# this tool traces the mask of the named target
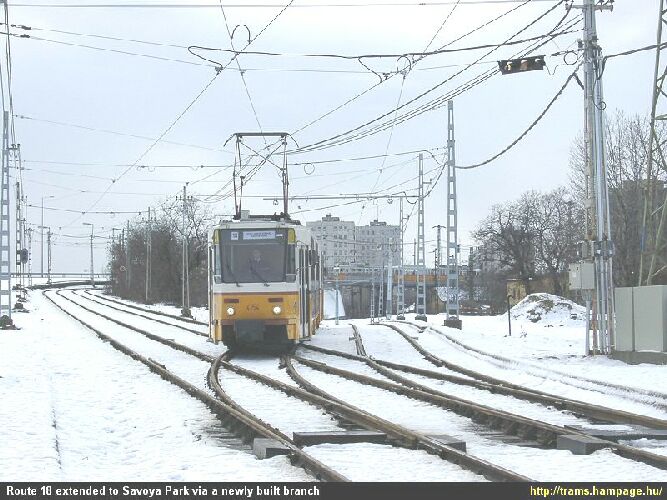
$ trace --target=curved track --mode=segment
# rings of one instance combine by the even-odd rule
[[[558,370],[537,365],[526,361],[508,358],[498,354],[492,353],[470,346],[451,336],[435,328],[408,321],[396,321],[396,323],[408,325],[417,329],[421,332],[427,329],[434,332],[461,351],[471,353],[490,360],[500,367],[510,364],[523,367],[528,373],[549,379],[556,379],[560,382],[574,387],[598,392],[607,393],[606,388],[620,392],[625,399],[646,403],[646,399],[636,396],[638,395],[655,399],[654,405],[667,410],[667,394],[659,391],[648,390],[612,383],[607,381],[580,376]],[[453,363],[448,362],[434,355],[415,342],[405,331],[393,324],[381,323],[383,325],[393,329],[403,336],[431,362],[439,366],[443,366],[466,375],[466,369]],[[472,376],[478,378],[480,374],[473,372]],[[508,386],[509,382],[498,381]]]
[[[338,368],[319,362],[300,357],[294,356],[294,360],[303,365],[318,371],[334,375],[366,385],[399,394],[415,400],[423,401],[440,408],[452,411],[462,416],[467,417],[494,430],[501,429],[505,434],[518,436],[526,440],[534,440],[547,447],[554,447],[556,439],[559,435],[574,435],[592,438],[583,432],[573,429],[569,429],[490,408],[427,388],[406,379],[406,385],[388,382]],[[621,457],[662,469],[667,471],[667,457],[651,453],[637,448],[608,441],[600,440],[604,442],[608,448]]]
[[[255,437],[262,437],[272,439],[281,439],[274,429],[247,412],[242,412],[227,402],[217,399],[174,373],[159,363],[136,352],[75,315],[52,299],[45,291],[44,296],[57,308],[96,334],[99,338],[108,343],[114,348],[143,364],[164,379],[179,387],[195,398],[206,404],[220,419],[223,425],[246,442],[252,441]],[[316,478],[327,481],[346,481],[345,477],[326,466],[292,443],[284,442],[290,451],[291,462],[304,468]],[[215,363],[216,359],[207,354],[201,353],[169,340],[161,338],[112,318],[105,317],[119,325],[146,336],[151,339],[187,353],[202,360]],[[82,305],[64,296],[58,290],[57,295],[77,306],[86,309]],[[94,314],[100,313],[89,309]]]

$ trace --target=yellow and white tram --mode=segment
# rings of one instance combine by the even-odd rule
[[[210,338],[217,343],[221,341],[229,347],[244,346],[264,346],[272,348],[294,344],[315,334],[322,318],[323,296],[320,253],[309,229],[292,220],[276,216],[249,216],[245,214],[238,220],[224,221],[209,233],[209,290]]]

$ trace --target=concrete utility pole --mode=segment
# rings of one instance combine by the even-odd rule
[[[417,234],[416,277],[416,320],[426,321],[426,290],[425,281],[426,277],[425,254],[424,217],[424,187],[425,183],[423,179],[423,156],[420,152],[419,157],[419,185],[418,190],[419,194],[418,203],[418,230]]]
[[[148,211],[147,225],[146,244],[146,248],[145,269],[146,273],[145,282],[145,302],[150,304],[151,278],[152,274],[151,265],[152,241],[151,211],[151,209],[149,206]]]
[[[449,99],[447,107],[448,111],[447,130],[448,128],[447,149],[448,156],[447,167],[447,239],[446,250],[447,254],[446,261],[447,290],[446,297],[446,318],[443,325],[461,329],[461,322],[459,318],[459,297],[460,293],[458,264],[459,258],[459,249],[457,233],[457,203],[456,180],[454,122],[453,101]]]
[[[182,305],[181,316],[191,318],[190,301],[189,276],[188,236],[187,235],[187,220],[186,216],[187,212],[187,204],[189,200],[187,193],[187,182],[183,187],[182,202],[183,200],[182,213]]]
[[[9,114],[6,110],[3,115],[3,135],[2,158],[2,167],[0,185],[0,328],[5,329],[14,327],[11,317],[12,305],[11,269],[10,230],[10,206],[9,167]]]
[[[594,347],[597,343],[601,353],[609,354],[614,346],[614,306],[612,265],[613,245],[611,239],[611,233],[605,152],[605,132],[603,120],[603,112],[605,105],[603,98],[601,74],[601,49],[598,43],[595,14],[599,10],[612,10],[612,4],[595,4],[594,0],[583,0],[583,5],[573,6],[583,11],[584,27],[582,46],[583,50],[584,88],[584,112],[585,116],[584,131],[587,173],[588,177],[586,214],[587,224],[586,239],[583,243],[581,251],[583,259],[594,263],[594,288],[592,332]]]
[[[94,269],[93,250],[94,228],[94,224],[84,222],[83,225],[87,225],[91,226],[90,245],[90,280],[93,287],[95,286],[94,275]]]

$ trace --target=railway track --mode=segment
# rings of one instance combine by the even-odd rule
[[[407,321],[397,321],[396,323],[412,326],[420,332],[429,329],[444,339],[460,351],[483,358],[499,367],[504,368],[509,364],[522,366],[526,372],[534,376],[556,381],[580,389],[607,394],[610,389],[616,391],[619,397],[644,404],[649,404],[667,411],[667,394],[657,391],[653,391],[630,387],[605,381],[592,379],[538,366],[532,363],[509,358],[472,347],[434,328]],[[417,342],[413,337],[398,326],[390,323],[382,323],[382,325],[392,329],[398,333],[432,364],[481,380],[516,388],[522,387],[500,379],[469,370],[457,364],[445,360],[431,353]],[[524,386],[524,390],[531,391],[531,389]]]
[[[292,365],[292,355],[285,355],[284,362],[290,375],[300,387],[296,387],[244,368],[230,362],[230,354],[226,353],[217,358],[209,375],[209,382],[221,399],[225,400],[230,404],[234,404],[221,387],[218,378],[220,367],[252,379],[323,409],[341,422],[351,423],[361,428],[385,433],[395,445],[411,449],[420,449],[495,481],[528,481],[526,477],[472,456],[443,444],[434,439],[383,419],[361,410],[333,397],[321,394],[318,389],[298,375]]]
[[[505,434],[518,436],[536,441],[547,447],[554,447],[558,435],[576,435],[586,438],[593,438],[584,432],[554,425],[516,415],[485,406],[437,391],[392,372],[388,367],[399,369],[406,367],[394,363],[381,362],[365,357],[309,346],[303,346],[308,349],[356,360],[365,363],[382,375],[394,381],[389,382],[338,368],[316,361],[297,356],[293,358],[305,366],[325,373],[332,374],[367,385],[375,387],[434,405],[441,408],[453,411],[462,416],[472,418],[475,422],[486,425],[492,429],[501,429]],[[630,446],[602,440],[617,455],[665,470],[667,470],[667,457],[655,454]],[[616,410],[594,408],[592,413],[608,410],[607,416],[617,415]],[[356,345],[363,345],[357,333]],[[470,383],[470,379],[460,379],[456,381]],[[423,374],[424,370],[416,370]],[[659,421],[663,425],[664,429],[664,421]],[[407,367],[412,372],[413,368]]]
[[[432,439],[363,411],[344,402],[323,394],[313,385],[299,376],[292,364],[292,360],[307,366],[309,361],[294,357],[288,357],[285,361],[290,375],[304,390],[256,373],[231,363],[231,353],[224,354],[219,357],[193,350],[170,339],[164,338],[100,313],[66,297],[59,291],[61,297],[92,313],[131,329],[156,341],[182,351],[210,364],[211,368],[208,375],[210,387],[215,391],[218,399],[248,419],[257,418],[225,395],[224,391],[219,392],[211,378],[217,379],[217,372],[222,368],[253,379],[299,398],[323,409],[347,426],[351,424],[371,430],[379,430],[386,433],[392,441],[401,446],[422,449],[482,474],[493,480],[526,480],[526,478],[502,468],[475,458],[445,446]],[[614,451],[620,455],[635,459],[640,453],[640,461],[656,465],[655,459],[665,459],[662,457],[642,452],[633,448],[616,445]],[[296,446],[285,434],[265,422],[259,421],[266,431],[266,434],[255,434],[277,440],[288,447]],[[310,468],[299,458],[292,457],[294,463],[298,463],[308,470],[315,470],[314,474],[323,474],[316,468]],[[357,335],[355,341],[359,349],[364,352],[361,337]],[[503,426],[502,420],[489,421],[490,426]],[[138,314],[137,316],[160,323],[157,319]],[[164,369],[167,368],[153,360],[148,360]],[[383,367],[385,371],[384,376],[392,372],[387,367]],[[346,355],[359,360],[364,358],[358,356]],[[87,299],[100,305],[99,301],[86,297]],[[217,362],[216,375],[211,375]],[[331,372],[331,367],[325,367],[325,371]],[[172,327],[177,328],[175,324],[167,323]],[[577,433],[568,430],[569,435]],[[133,314],[127,311],[120,310],[124,313]],[[103,307],[111,307],[105,303]]]
[[[383,422],[370,415],[364,415],[358,410],[346,408],[341,404],[327,400],[285,383],[241,367],[230,362],[233,353],[224,353],[218,358],[191,349],[170,339],[166,339],[102,313],[98,310],[89,308],[66,297],[62,297],[78,306],[156,341],[192,355],[212,365],[208,378],[209,385],[220,399],[248,418],[258,418],[227,395],[219,383],[218,374],[220,367],[266,385],[321,408],[348,427],[352,424],[358,427],[386,432],[396,444],[409,448],[416,447],[479,473],[492,480],[527,480],[527,478],[465,455],[465,454],[423,436],[415,437],[415,433],[404,428],[397,428],[389,422]],[[262,424],[271,430],[269,437],[288,447],[297,446],[285,433],[261,420]],[[146,318],[146,315],[120,310],[121,312]],[[147,318],[159,322],[156,318]],[[419,442],[415,446],[414,438]],[[87,299],[93,302],[100,303],[92,299]],[[111,306],[116,311],[120,309]]]
[[[486,376],[470,369],[464,369],[468,378],[459,377],[435,371],[416,368],[406,365],[370,358],[358,350],[358,356],[332,351],[337,355],[361,361],[388,378],[403,384],[419,386],[420,390],[438,392],[396,374],[392,370],[418,375],[432,379],[446,381],[477,388],[493,393],[506,395],[516,398],[552,407],[594,420],[599,420],[617,424],[639,425],[662,430],[667,429],[667,420],[657,418],[591,404],[554,395],[534,389],[512,384]],[[356,325],[352,325],[353,334],[357,345],[363,345],[362,337]],[[312,349],[323,351],[322,349],[314,346],[305,346]]]
[[[89,289],[82,290],[86,296],[85,298],[106,306],[107,307],[121,312],[130,313],[143,318],[150,319],[162,324],[172,326],[177,326],[186,331],[202,336],[208,337],[208,333],[193,328],[189,325],[200,325],[207,326],[205,323],[199,322],[190,318],[186,318],[173,315],[159,311],[155,311],[126,303],[113,299],[107,297],[103,295],[92,293]],[[178,322],[172,322],[159,318],[169,318]]]
[[[191,396],[208,406],[220,420],[222,425],[246,443],[251,442],[255,437],[283,440],[276,430],[248,412],[242,412],[228,402],[216,398],[206,391],[185,380],[158,362],[142,355],[85,321],[63,307],[45,292],[44,296],[57,308],[94,333],[99,338],[108,343],[115,349],[143,364],[164,379],[179,387]],[[289,441],[284,441],[284,445],[289,448],[289,457],[292,463],[303,468],[316,478],[325,481],[346,481],[346,478],[328,467]],[[216,359],[210,355],[198,352],[169,340],[161,338],[119,321],[111,319],[113,322],[146,336],[151,339],[189,354],[203,361],[214,363]],[[85,307],[64,296],[58,290],[57,295],[79,307]],[[90,311],[95,315],[99,312]]]

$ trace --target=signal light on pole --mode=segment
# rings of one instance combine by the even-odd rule
[[[537,70],[543,70],[545,66],[544,55],[534,56],[516,59],[504,60],[498,61],[499,68],[502,74],[508,74],[528,71]]]

